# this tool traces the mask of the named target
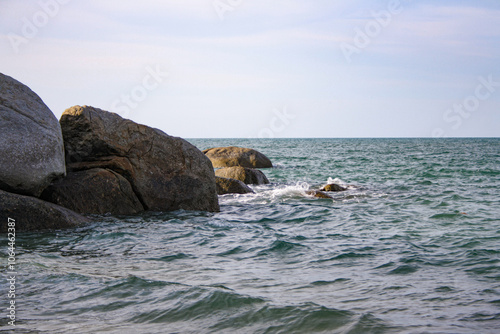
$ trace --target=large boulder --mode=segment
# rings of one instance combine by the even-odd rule
[[[120,214],[134,214],[145,210],[134,192],[129,182],[121,175],[111,170],[98,168],[91,169],[68,173],[67,177],[52,184],[43,192],[41,198],[77,212],[85,214],[103,214],[107,213]]]
[[[256,185],[265,184],[269,184],[269,181],[263,172],[259,170],[255,169],[248,168],[242,167],[227,167],[225,168],[218,169],[214,172],[216,176],[234,179],[239,180],[246,184],[258,184]]]
[[[10,193],[0,190],[0,219],[2,222],[0,225],[0,233],[7,232],[8,222],[13,220],[15,224],[15,232],[30,231],[37,231],[47,229],[57,229],[75,227],[90,221],[88,219],[70,210],[54,204],[33,197]]]
[[[215,168],[239,166],[250,168],[272,168],[272,161],[263,154],[253,149],[238,147],[219,147],[217,148],[211,148],[203,151],[211,161]]]
[[[219,195],[230,194],[235,194],[233,193],[239,194],[254,193],[254,191],[244,183],[238,180],[216,176],[217,191]]]
[[[65,145],[68,172],[96,168],[106,168],[114,171],[123,176],[130,184],[135,194],[145,210],[162,211],[170,211],[179,209],[207,211],[219,211],[214,172],[211,162],[201,151],[183,139],[170,136],[159,130],[124,119],[119,115],[88,106],[75,106],[66,110],[60,119]]]
[[[54,115],[37,94],[25,85],[10,77],[0,73],[0,189],[15,193],[37,196],[55,179],[65,175],[65,166],[63,140],[59,123]]]

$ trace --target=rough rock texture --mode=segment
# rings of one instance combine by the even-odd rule
[[[12,78],[0,73],[0,189],[15,193],[37,196],[55,179],[65,175],[65,167],[63,141],[60,126],[55,116],[39,97],[31,89]]]
[[[305,192],[307,193],[305,194],[319,198],[331,199],[334,198],[325,193],[321,191],[315,190],[309,190]]]
[[[236,194],[254,193],[254,191],[244,183],[238,180],[216,176],[217,193],[220,195],[238,193]]]
[[[183,139],[170,136],[159,130],[135,123],[116,114],[86,106],[75,106],[66,110],[60,119],[65,145],[68,172],[96,168],[106,168],[116,172],[128,180],[136,196],[146,210],[161,211],[168,211],[180,209],[208,211],[219,211],[214,172],[211,162],[201,151]]]
[[[72,211],[54,204],[33,197],[10,193],[0,190],[0,219],[2,223],[0,225],[0,232],[3,233],[7,231],[7,223],[9,218],[15,219],[15,232],[30,231],[37,231],[47,229],[58,229],[62,228],[75,227],[90,221],[88,219]]]
[[[319,190],[324,191],[336,192],[343,191],[347,190],[347,188],[345,188],[337,184],[328,184],[321,189]]]
[[[121,175],[111,170],[98,168],[74,172],[69,172],[66,178],[58,181],[48,187],[42,194],[41,198],[48,201],[80,213],[87,214],[103,214],[107,213],[120,214],[134,214],[145,210],[135,194],[129,182]]]
[[[215,175],[221,177],[230,178],[234,179],[239,180],[246,184],[268,184],[269,181],[263,172],[259,170],[255,169],[248,168],[242,167],[225,167],[227,168],[222,168],[215,171]]]
[[[212,163],[215,168],[239,166],[250,168],[272,168],[272,161],[263,154],[253,149],[238,147],[219,147],[217,148],[211,148],[203,151],[212,162]]]

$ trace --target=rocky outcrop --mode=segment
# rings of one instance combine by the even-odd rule
[[[218,169],[214,172],[216,176],[234,179],[241,181],[246,184],[268,184],[269,181],[263,172],[259,170],[255,169],[248,168],[242,167],[228,167],[224,168]]]
[[[333,184],[328,184],[324,186],[324,187],[319,190],[323,191],[334,192],[346,191],[348,189],[337,184],[335,184],[331,183]]]
[[[170,211],[179,209],[207,211],[219,211],[214,171],[210,160],[198,149],[183,139],[170,136],[159,130],[124,119],[118,115],[88,106],[76,106],[66,110],[60,120],[65,144],[67,169],[73,172],[96,168],[109,169],[123,176],[130,184],[135,195],[145,210],[162,211]]]
[[[3,233],[7,231],[7,222],[11,220],[15,221],[15,232],[30,231],[35,231],[49,229],[57,229],[75,227],[90,221],[88,219],[70,210],[51,203],[49,203],[33,197],[10,193],[0,190],[0,218],[2,222],[0,225],[0,232]]]
[[[238,166],[250,168],[272,168],[272,161],[263,154],[253,149],[238,147],[219,147],[217,148],[211,148],[203,151],[210,160],[215,168],[229,167]]]
[[[145,210],[143,206],[133,191],[132,187],[128,181],[118,173],[108,169],[93,168],[91,169],[68,173],[67,177],[54,183],[43,192],[41,198],[64,207],[83,214],[103,214],[107,213],[120,214],[134,214]]]
[[[65,166],[63,142],[60,125],[54,115],[35,92],[26,86],[12,78],[0,73],[0,189],[15,193],[37,196],[55,179],[65,175]]]
[[[239,194],[254,193],[254,191],[244,183],[238,180],[216,176],[217,193],[220,195],[229,194],[235,194],[233,193]]]

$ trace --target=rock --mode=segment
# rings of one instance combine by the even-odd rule
[[[319,198],[332,199],[334,198],[325,193],[321,191],[315,190],[309,190],[305,192],[307,193],[305,194]]]
[[[15,193],[37,196],[55,179],[64,176],[66,171],[65,166],[63,140],[59,123],[54,115],[35,92],[15,79],[0,73],[0,189]]]
[[[96,168],[107,168],[123,176],[130,184],[135,194],[145,210],[162,211],[170,211],[179,209],[207,211],[219,211],[214,171],[210,160],[198,149],[183,139],[170,136],[159,130],[124,119],[119,115],[88,106],[75,106],[66,110],[60,119],[65,145],[68,172]]]
[[[328,184],[321,189],[319,190],[323,191],[336,192],[342,191],[346,191],[348,189],[337,184]]]
[[[214,168],[229,167],[238,166],[250,168],[272,168],[272,161],[263,154],[253,149],[238,147],[219,147],[217,148],[211,148],[203,151],[212,162]]]
[[[217,193],[220,195],[237,193],[238,194],[254,193],[254,191],[244,183],[238,180],[216,176]]]
[[[7,232],[9,218],[15,220],[15,232],[30,231],[36,231],[48,229],[57,229],[75,227],[90,222],[88,219],[68,209],[59,206],[33,197],[10,193],[0,190],[0,218],[2,222],[0,225],[0,233]]]
[[[94,168],[86,170],[68,173],[67,177],[52,184],[43,192],[41,198],[47,201],[54,203],[82,214],[103,214],[107,213],[120,214],[134,214],[145,210],[134,192],[129,182],[121,175],[111,170],[98,168]]]
[[[241,181],[246,184],[269,184],[269,181],[263,172],[259,170],[255,169],[248,168],[242,167],[225,167],[227,168],[222,168],[215,171],[216,176],[234,179]]]

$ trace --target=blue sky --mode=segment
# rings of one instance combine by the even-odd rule
[[[228,0],[138,1],[0,0],[0,71],[26,84],[40,96],[58,118],[66,108],[75,105],[89,105],[116,112],[137,122],[159,128],[169,134],[186,138],[235,137],[499,137],[500,131],[500,2],[496,0],[464,1],[440,1],[396,0],[384,1]]]

